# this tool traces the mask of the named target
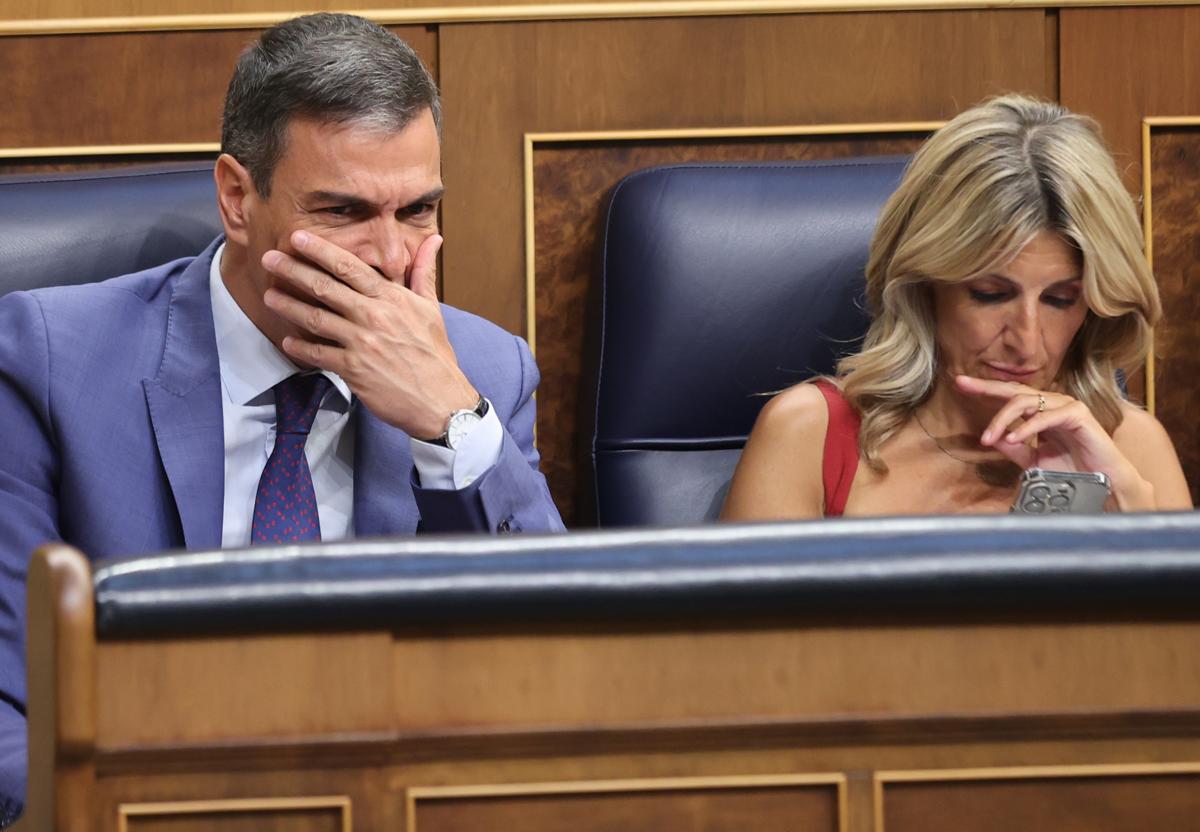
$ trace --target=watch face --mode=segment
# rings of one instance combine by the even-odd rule
[[[446,436],[446,444],[452,449],[456,449],[475,425],[482,421],[478,414],[472,411],[458,411],[452,417],[448,425]]]

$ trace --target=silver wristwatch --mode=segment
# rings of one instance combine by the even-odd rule
[[[482,421],[489,409],[489,402],[481,395],[474,409],[463,409],[454,411],[449,417],[446,428],[443,434],[427,441],[432,444],[456,450],[472,429]]]

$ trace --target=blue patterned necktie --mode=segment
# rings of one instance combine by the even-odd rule
[[[329,379],[319,374],[292,376],[274,386],[277,425],[275,445],[261,476],[256,496],[251,533],[251,543],[282,543],[321,540],[321,535],[317,504],[310,471],[305,454],[305,445],[319,406],[330,386]]]

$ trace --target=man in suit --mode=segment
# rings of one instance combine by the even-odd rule
[[[5,438],[0,473],[0,795],[19,802],[24,788],[24,577],[30,552],[47,541],[63,539],[95,557],[195,548],[437,531],[562,530],[533,449],[535,366],[524,342],[481,319],[438,303],[436,295],[437,209],[441,197],[439,103],[435,84],[408,45],[382,28],[353,16],[321,14],[291,20],[269,30],[239,61],[227,95],[216,184],[224,235],[198,256],[99,284],[12,294],[0,299],[0,423]]]

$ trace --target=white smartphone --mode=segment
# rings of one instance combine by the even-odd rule
[[[1085,514],[1103,513],[1111,488],[1110,480],[1105,474],[1098,472],[1062,472],[1031,468],[1023,473],[1017,498],[1011,509],[1011,513],[1040,514],[1070,513]]]

